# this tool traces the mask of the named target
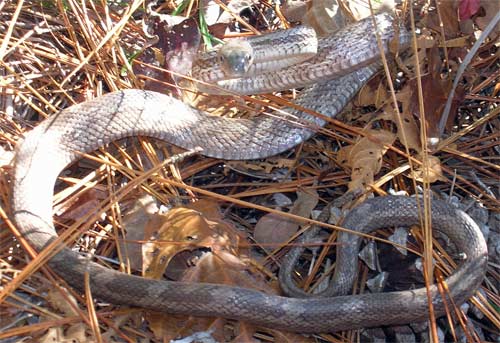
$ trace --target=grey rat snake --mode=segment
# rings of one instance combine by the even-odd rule
[[[290,116],[262,116],[254,120],[216,118],[194,109],[169,95],[135,89],[116,92],[70,107],[47,119],[30,132],[17,148],[13,186],[12,207],[17,228],[38,252],[58,237],[52,219],[53,189],[57,176],[65,166],[79,158],[81,152],[90,152],[110,142],[124,137],[139,135],[154,137],[188,149],[201,146],[205,155],[225,159],[256,159],[280,153],[306,140],[325,123],[323,119],[294,110],[289,110]],[[351,265],[356,263],[359,236],[341,234],[339,249],[345,249],[337,254],[348,264],[337,269],[335,279],[345,282],[340,296],[324,298],[291,298],[265,294],[255,290],[214,284],[188,283],[146,279],[106,268],[66,248],[49,260],[49,266],[72,286],[82,291],[85,271],[89,273],[91,290],[101,300],[171,313],[232,318],[268,327],[301,332],[327,332],[364,327],[406,323],[425,320],[428,315],[426,289],[420,289],[378,294],[344,295],[352,285]],[[239,80],[220,85],[230,90],[234,83],[245,93],[254,87],[263,92],[285,88],[311,85],[301,92],[297,104],[331,117],[335,116],[376,70],[380,53],[375,40],[372,19],[368,18],[318,42],[318,52],[313,58],[285,70],[257,76],[255,81]],[[455,304],[461,304],[473,295],[484,278],[487,260],[486,245],[477,225],[463,212],[438,201],[432,201],[433,228],[446,233],[466,258],[446,281]],[[343,225],[347,228],[367,232],[378,228],[419,223],[415,199],[402,197],[380,197],[367,201],[350,212]],[[384,46],[396,36],[390,15],[377,15],[377,24]],[[430,290],[436,314],[444,314],[443,298],[433,285]],[[398,37],[401,43],[407,44],[408,35],[403,28]]]

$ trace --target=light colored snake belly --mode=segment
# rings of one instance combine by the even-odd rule
[[[21,233],[38,252],[57,238],[52,219],[53,188],[58,175],[65,166],[79,158],[81,152],[90,152],[105,144],[124,137],[139,135],[154,137],[188,149],[202,146],[204,155],[227,159],[256,159],[280,153],[308,139],[325,121],[316,117],[292,110],[292,118],[264,117],[254,120],[216,118],[194,109],[170,96],[144,90],[125,90],[106,95],[68,108],[46,120],[28,134],[17,150],[13,187],[12,205],[15,221]],[[291,298],[266,294],[254,290],[213,284],[187,283],[146,279],[106,268],[66,248],[49,260],[50,267],[76,289],[83,290],[85,272],[89,272],[91,289],[96,296],[105,301],[171,313],[231,318],[269,327],[301,332],[327,332],[364,327],[407,323],[425,320],[429,314],[425,288],[405,291],[377,294],[346,295],[324,298]],[[268,82],[261,79],[257,82],[259,91],[268,91],[283,87],[311,84],[316,80],[323,82],[309,87],[302,92],[298,104],[333,118],[375,71],[379,52],[372,34],[374,30],[370,19],[348,28],[321,43],[318,56],[302,65],[292,67],[292,73],[276,73]],[[484,278],[487,260],[486,244],[477,226],[465,213],[439,201],[432,201],[433,228],[446,234],[466,258],[446,281],[455,304],[461,304],[475,292]],[[415,199],[402,197],[384,197],[369,200],[350,212],[343,226],[357,231],[370,232],[376,229],[391,226],[420,224]],[[348,264],[339,267],[337,280],[351,279],[349,268],[356,260],[360,237],[341,233],[338,254]],[[384,45],[395,36],[390,16],[379,15],[377,21]],[[441,315],[445,311],[443,300],[436,287],[432,285],[430,292],[436,314]],[[244,90],[252,88],[250,81],[238,81]],[[399,37],[403,42],[408,34],[403,32]],[[333,44],[342,50],[336,51],[327,44]],[[345,287],[348,291],[350,280]]]

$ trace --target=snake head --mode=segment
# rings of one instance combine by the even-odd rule
[[[243,77],[247,73],[253,64],[254,56],[253,48],[247,41],[235,39],[227,43],[219,50],[218,55],[222,70],[227,78]]]

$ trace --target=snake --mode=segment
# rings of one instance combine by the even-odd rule
[[[318,39],[316,54],[311,58],[278,71],[265,72],[251,78],[237,77],[216,81],[219,87],[232,91],[236,88],[243,93],[252,91],[265,92],[282,88],[303,87],[296,102],[299,107],[260,116],[254,119],[237,119],[211,116],[186,104],[170,95],[139,89],[127,89],[109,93],[69,107],[46,119],[25,135],[16,148],[14,171],[12,181],[12,214],[19,232],[36,251],[41,252],[58,238],[52,216],[53,190],[59,173],[69,164],[79,159],[82,153],[90,152],[121,138],[140,135],[156,138],[186,149],[201,147],[204,155],[222,159],[260,159],[285,151],[308,139],[326,123],[328,117],[334,117],[380,67],[380,50],[377,44],[376,31],[386,53],[390,41],[395,39],[406,45],[409,34],[396,24],[390,15],[382,14],[355,23],[330,36]],[[386,325],[396,325],[427,320],[430,298],[436,315],[443,315],[450,298],[457,305],[467,301],[479,287],[486,273],[487,257],[486,243],[476,223],[464,212],[436,199],[432,201],[432,228],[448,236],[462,256],[456,269],[445,279],[448,289],[446,296],[441,295],[436,286],[394,292],[350,294],[360,241],[358,234],[340,232],[336,255],[342,258],[334,279],[344,286],[332,297],[310,297],[278,295],[247,288],[216,284],[149,279],[105,267],[69,248],[63,247],[48,261],[48,265],[72,287],[83,292],[87,272],[92,294],[100,300],[119,305],[125,305],[174,314],[220,317],[248,322],[264,327],[304,333],[317,333]],[[364,232],[392,226],[420,224],[417,198],[396,196],[370,198],[350,211],[342,226],[347,229]],[[316,116],[300,111],[301,106],[324,115]]]

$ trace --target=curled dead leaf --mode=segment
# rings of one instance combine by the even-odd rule
[[[263,248],[269,251],[273,250],[281,246],[293,236],[297,231],[299,227],[299,223],[291,219],[272,213],[268,213],[261,218],[257,223],[254,230],[254,237],[255,241],[261,244]],[[297,199],[294,203],[290,211],[290,213],[303,217],[309,218],[311,213],[318,203],[319,196],[315,189],[302,189],[297,192]]]
[[[247,175],[258,178],[267,179],[279,179],[282,175],[282,170],[288,170],[294,167],[296,161],[293,159],[289,159],[276,157],[267,158],[265,161],[227,161],[225,165],[225,172],[229,169]]]
[[[138,60],[144,63],[135,63],[133,68],[136,75],[144,77],[144,88],[150,90],[164,93],[169,89],[165,85],[180,80],[175,74],[187,75],[190,73],[192,65],[197,54],[201,37],[196,20],[188,18],[177,24],[166,23],[156,16],[155,19],[151,24],[151,34],[158,37],[157,41],[139,55]],[[150,65],[165,68],[175,73],[170,75],[166,70],[150,67]],[[175,87],[170,88],[175,91]]]
[[[67,316],[75,316],[79,315],[77,309],[78,307],[78,303],[74,296],[67,292],[65,296],[62,295],[60,289],[50,288],[47,293],[47,299],[51,306]]]
[[[339,152],[337,156],[337,160],[339,164],[352,170],[351,175],[351,181],[348,187],[350,192],[365,188],[369,184],[373,183],[374,175],[378,173],[382,165],[382,158],[387,150],[387,145],[393,144],[396,137],[394,133],[384,130],[369,130],[367,136],[361,138],[358,142],[351,146],[343,147]]]
[[[285,218],[275,213],[269,213],[260,218],[255,227],[254,236],[255,241],[261,245],[266,250],[271,251],[281,246],[298,231],[299,225],[297,222],[289,218]]]
[[[38,338],[37,341],[43,343],[51,343],[55,342],[68,343],[87,343],[94,342],[94,339],[87,334],[87,326],[83,323],[78,323],[74,324],[49,328],[42,337]],[[47,293],[47,299],[51,306],[59,311],[68,317],[81,315],[76,309],[78,308],[78,303],[74,296],[73,296],[68,292],[63,296],[60,291],[60,289],[54,288],[50,288]]]
[[[358,94],[355,99],[355,105],[360,107],[367,106],[374,106],[378,109],[390,99],[389,95],[384,85],[380,82],[379,78],[375,84],[372,84],[371,80],[364,86]]]
[[[403,111],[399,113],[401,117],[399,120],[397,111],[396,112],[391,104],[387,104],[384,108],[383,113],[376,117],[374,120],[387,120],[393,122],[397,127],[397,136],[400,142],[407,145],[409,149],[412,149],[418,152],[421,152],[420,135],[420,131],[416,122],[412,114],[407,110],[411,101],[409,97],[411,96],[410,91],[402,91],[398,96],[398,100],[402,102],[403,106]]]
[[[77,195],[69,198],[58,206],[55,214],[62,220],[76,221],[81,218],[87,216],[91,213],[93,213],[99,208],[101,203],[107,197],[107,193],[100,185],[93,185],[93,187],[84,190]]]
[[[144,230],[148,222],[150,227],[156,226],[150,222],[163,218],[155,213],[159,212],[155,200],[152,196],[147,195],[136,200],[132,208],[125,213],[122,219],[122,226],[125,232],[125,242],[120,241],[119,246],[120,252],[129,265],[132,270],[140,270],[143,266],[143,246],[137,242],[146,240],[151,235]]]
[[[85,330],[85,325],[82,323],[71,325],[66,331],[61,327],[53,327],[48,329],[44,336],[40,337],[37,341],[41,343],[52,343],[56,342],[61,343],[94,343],[95,339],[86,335]]]
[[[424,163],[416,169],[413,176],[418,182],[422,182],[433,183],[437,181],[446,181],[447,179],[443,176],[442,172],[441,163],[438,157],[430,155],[427,155],[422,157],[427,159],[426,163]],[[424,166],[428,167],[424,169]]]
[[[153,232],[152,241],[145,248],[144,255],[148,255],[144,260],[144,276],[154,278],[160,278],[163,274],[167,266],[174,256],[180,252],[186,250],[193,250],[202,248],[215,249],[220,249],[224,248],[231,249],[238,246],[238,239],[235,235],[228,234],[227,224],[220,222],[213,222],[205,218],[202,213],[192,209],[179,207],[171,210],[165,215],[164,215],[159,227],[151,228],[146,227],[146,231]]]

